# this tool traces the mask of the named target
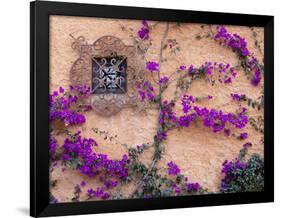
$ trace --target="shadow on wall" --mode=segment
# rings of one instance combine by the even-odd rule
[[[28,217],[29,213],[29,208],[23,207],[19,207],[21,208],[17,208],[17,212],[18,211],[23,215],[27,215]]]

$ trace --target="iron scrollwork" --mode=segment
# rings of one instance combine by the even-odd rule
[[[135,87],[136,82],[143,79],[143,59],[137,55],[137,49],[133,46],[128,46],[122,42],[119,38],[112,36],[104,36],[98,39],[92,44],[88,43],[83,36],[74,39],[72,46],[74,50],[78,51],[79,57],[74,63],[70,72],[70,80],[73,85],[86,85],[90,86],[92,91],[90,99],[90,103],[93,107],[95,112],[103,116],[110,116],[116,114],[125,107],[138,106],[138,99]]]
[[[98,58],[94,57],[92,60],[92,93],[94,94],[113,93],[120,94],[124,94],[126,93],[127,85],[127,75],[126,71],[127,67],[127,58],[122,56],[117,56],[115,57],[108,57]]]

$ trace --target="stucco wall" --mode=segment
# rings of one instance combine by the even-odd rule
[[[159,170],[165,172],[166,163],[173,161],[180,167],[183,173],[188,176],[191,181],[199,181],[203,187],[213,192],[218,191],[221,175],[220,171],[222,163],[226,159],[230,160],[236,157],[244,142],[232,137],[227,137],[222,133],[215,134],[209,129],[199,126],[192,125],[191,127],[168,132],[168,140],[164,142],[165,150],[162,158],[158,165]],[[141,26],[141,21],[57,16],[50,16],[50,91],[56,90],[60,86],[66,87],[70,85],[70,68],[79,55],[71,47],[73,40],[69,34],[77,37],[81,35],[85,37],[88,42],[92,43],[103,35],[110,35],[117,36],[130,46],[134,44],[127,31],[121,31],[120,24],[133,29],[135,34]],[[102,117],[93,112],[86,113],[87,122],[80,127],[72,128],[82,130],[82,135],[95,138],[99,145],[97,151],[106,153],[112,158],[120,158],[127,150],[120,144],[125,143],[132,146],[146,142],[152,142],[156,131],[158,111],[151,109],[146,113],[139,113],[135,108],[126,108],[116,115],[109,117]],[[198,34],[203,35],[208,31],[208,27],[202,28],[200,24],[171,24],[167,38],[176,39],[182,49],[175,55],[171,55],[166,52],[164,54],[168,61],[164,62],[161,67],[161,75],[171,75],[181,64],[199,66],[206,61],[219,62],[225,62],[235,66],[238,60],[234,52],[221,46],[210,38],[195,39]],[[230,93],[243,93],[255,100],[260,96],[262,83],[257,87],[253,87],[245,76],[243,70],[240,70],[236,79],[229,85],[220,84],[213,86],[204,81],[197,81],[193,83],[188,93],[196,97],[212,95],[214,99],[198,103],[209,108],[213,107],[228,112],[233,112],[238,109],[238,104],[230,100]],[[84,180],[89,184],[85,189],[98,186],[98,182],[94,179],[87,178],[78,172],[67,169],[63,172],[60,166],[51,173],[51,178],[58,180],[57,186],[51,191],[59,201],[70,201],[73,196],[73,186]],[[166,24],[150,21],[149,24],[157,24],[150,34],[153,43],[146,55],[146,59],[158,61],[161,40]],[[237,33],[246,38],[249,50],[262,62],[263,56],[260,51],[256,48],[252,30],[248,27],[226,26],[231,33]],[[260,141],[262,136],[249,125],[243,131],[249,133],[249,140],[254,145],[249,149],[250,154],[257,153],[263,156],[264,146]],[[102,136],[93,132],[93,128],[107,131],[112,135],[118,135],[114,141],[105,140]],[[172,85],[165,93],[165,98],[170,100],[173,96],[175,86]],[[153,151],[149,150],[142,155],[143,162],[149,162]],[[259,40],[263,47],[263,28],[255,28]],[[249,109],[249,116],[254,117],[262,115],[263,111]],[[126,195],[133,189],[133,183],[123,188]],[[62,144],[63,135],[56,137]],[[179,101],[175,108],[180,109]]]

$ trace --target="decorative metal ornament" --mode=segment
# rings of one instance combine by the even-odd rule
[[[72,46],[74,50],[78,51],[79,57],[74,63],[70,72],[70,80],[72,84],[76,86],[85,84],[91,87],[91,92],[90,103],[93,107],[94,111],[100,115],[105,116],[111,116],[117,113],[125,107],[138,106],[138,98],[135,86],[136,82],[142,80],[144,76],[143,72],[144,60],[138,56],[136,47],[132,46],[128,46],[122,42],[119,38],[107,35],[98,39],[92,44],[88,44],[83,36],[74,39]]]
[[[127,83],[127,72],[126,74],[127,66],[127,58],[122,56],[117,56],[115,57],[108,57],[98,58],[94,57],[92,60],[92,93],[95,94],[113,93],[118,94],[122,94],[126,93]]]

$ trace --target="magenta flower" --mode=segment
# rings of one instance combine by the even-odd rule
[[[261,79],[261,75],[260,70],[257,69],[255,72],[255,73],[251,80],[251,84],[254,86],[256,86],[260,83]]]
[[[148,24],[147,20],[142,20],[142,25],[144,26],[148,26]]]
[[[147,99],[148,101],[153,102],[155,99],[155,95],[156,95],[152,86],[150,82],[145,80],[136,84],[136,88],[137,90],[141,101],[143,102]]]
[[[141,28],[138,32],[138,35],[140,39],[145,40],[149,39],[149,31],[148,24],[146,20],[143,20],[142,23],[143,26]]]
[[[116,187],[118,185],[118,181],[106,180],[104,182],[104,186],[109,189],[110,188]]]
[[[223,83],[227,84],[232,83],[232,81],[231,77],[229,77],[223,81],[225,82]]]
[[[87,194],[89,198],[93,198],[95,196],[95,192],[92,188],[87,190]]]
[[[61,87],[59,87],[59,91],[60,93],[64,93],[64,89]]]
[[[248,133],[241,133],[239,137],[241,140],[248,138]]]
[[[174,101],[167,102],[169,101],[166,100],[164,101],[163,102],[162,107],[160,113],[160,117],[159,122],[161,125],[166,124],[168,125],[170,121],[171,122],[175,123],[177,122],[177,118],[175,112],[173,112],[173,108],[175,105]]]
[[[109,159],[107,155],[101,153],[97,153],[93,151],[93,147],[97,145],[96,141],[90,138],[88,139],[81,136],[79,132],[70,138],[65,139],[64,143],[62,147],[62,157],[65,162],[74,160],[79,159],[79,166],[78,168],[82,174],[89,176],[87,177],[101,176],[101,172],[105,174],[105,176],[109,176],[117,179],[124,180],[128,177],[128,168],[129,160],[127,156],[124,154],[121,160],[115,160]],[[114,181],[110,181],[110,186],[116,186],[118,182]]]
[[[185,95],[183,95],[181,101],[183,113],[188,113],[191,108],[192,108],[191,104],[195,102],[195,98],[194,100],[193,96]]]
[[[149,29],[146,27],[142,27],[138,32],[139,39],[140,37],[142,40],[146,40],[149,39]]]
[[[240,95],[235,93],[231,93],[231,95],[232,99],[238,101],[245,100],[246,99],[246,95],[242,94],[240,94]]]
[[[178,125],[181,126],[189,127],[190,123],[194,120],[197,119],[202,121],[205,127],[212,128],[213,132],[219,132],[225,129],[226,124],[228,123],[232,125],[236,128],[240,129],[245,127],[249,120],[247,115],[246,117],[245,112],[246,112],[243,108],[242,110],[239,114],[227,113],[222,112],[224,111],[212,109],[208,109],[205,107],[201,108],[197,106],[193,106],[192,103],[194,102],[194,98],[191,96],[186,95],[182,97],[182,101],[183,111],[185,115],[180,117],[178,118],[180,119],[173,119],[176,120]],[[225,134],[227,135],[229,134],[228,130],[226,130]]]
[[[178,184],[174,183],[172,184],[172,188],[178,196],[179,194],[180,196],[181,191],[180,187],[176,185]]]
[[[86,186],[86,182],[85,181],[81,181],[80,185],[83,187]]]
[[[160,78],[159,83],[161,85],[166,85],[168,83],[169,79],[167,76],[164,76]]]
[[[186,68],[186,66],[184,65],[182,65],[178,68],[181,70],[185,70]]]
[[[186,188],[188,192],[195,192],[199,191],[199,190],[201,187],[199,183],[197,182],[195,183],[186,183]]]
[[[102,196],[103,201],[104,200],[107,200],[109,198],[109,194],[105,192]]]
[[[159,64],[158,63],[153,61],[150,61],[146,63],[146,69],[150,71],[159,71]]]
[[[170,162],[166,165],[168,165],[168,171],[169,175],[178,175],[180,173],[180,169],[179,168],[175,163],[171,161],[172,162]]]
[[[162,141],[167,139],[167,133],[164,131],[158,131],[156,137],[158,141]]]
[[[192,65],[190,65],[188,69],[188,73],[191,74],[195,73],[194,72],[194,66]]]
[[[243,148],[247,149],[252,146],[252,143],[248,142],[244,144],[243,147]]]
[[[198,68],[196,68],[192,65],[190,65],[187,71],[187,75],[191,76],[198,75],[206,76],[208,81],[212,81],[208,78],[211,74],[212,76],[214,72],[217,71],[219,72],[219,76],[218,80],[221,84],[223,81],[227,84],[232,82],[232,78],[227,75],[230,74],[233,78],[235,77],[237,73],[235,72],[233,67],[230,67],[230,64],[221,63],[213,62],[206,62],[203,64]]]
[[[75,110],[75,105],[77,102],[79,96],[79,99],[85,98],[89,95],[90,91],[90,87],[84,86],[77,86],[77,91],[80,94],[74,95],[73,91],[70,90],[71,94],[69,93],[65,93],[64,89],[61,86],[59,89],[59,94],[56,90],[53,94],[49,95],[49,117],[50,121],[62,121],[66,126],[70,126],[77,125],[84,123],[86,120],[84,115],[80,114],[81,108],[76,108]],[[84,112],[85,111],[91,110],[91,106],[87,106],[84,108]]]
[[[57,142],[55,138],[51,137],[50,137],[49,141],[49,145],[50,157],[51,159],[55,159],[56,152],[57,148]]]
[[[242,56],[248,56],[250,53],[247,47],[247,43],[244,38],[241,37],[237,34],[233,34],[233,35],[228,32],[224,26],[218,26],[217,28],[217,32],[214,37],[214,39],[220,42],[226,46],[231,48],[241,55]]]
[[[251,55],[250,52],[247,47],[247,43],[246,40],[237,34],[233,34],[233,35],[227,31],[225,27],[221,26],[217,26],[217,32],[213,38],[222,44],[230,48],[234,51],[240,56],[246,58],[244,57],[251,57],[250,61],[248,58],[246,60],[246,65],[249,70],[253,72],[254,72],[254,74],[251,79],[251,83],[253,86],[257,86],[260,82],[261,78],[261,70],[258,62],[256,58]],[[232,72],[232,76],[236,77],[236,73]]]

